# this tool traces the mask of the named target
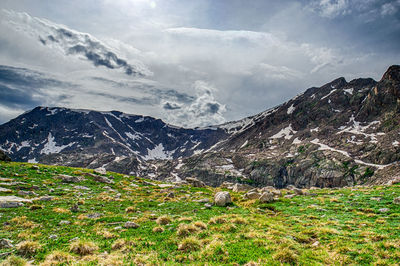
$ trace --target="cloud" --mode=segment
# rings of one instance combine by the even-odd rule
[[[5,30],[11,30],[20,33],[26,37],[30,37],[32,46],[36,46],[40,44],[45,46],[49,46],[50,50],[62,51],[66,56],[71,55],[81,55],[81,58],[90,62],[96,67],[101,66],[111,69],[123,69],[126,75],[141,76],[152,76],[151,72],[144,64],[137,60],[133,64],[120,57],[109,47],[104,43],[98,40],[89,34],[79,32],[69,29],[65,25],[56,24],[44,19],[35,18],[25,13],[19,13],[1,9],[0,14],[2,15],[1,26],[9,28]]]
[[[393,15],[398,11],[400,5],[400,1],[398,0],[397,1],[389,3],[386,3],[382,5],[381,10],[381,14],[382,16]]]
[[[342,15],[348,14],[351,10],[348,10],[349,5],[348,0],[321,0],[319,3],[319,8],[318,10],[322,16],[330,18]]]
[[[323,1],[269,1],[265,0],[243,1],[222,1],[217,4],[212,0],[190,1],[155,1],[155,6],[148,0],[117,0],[85,1],[71,0],[67,1],[48,1],[36,3],[13,1],[3,1],[0,6],[26,11],[31,14],[8,12],[0,17],[0,64],[35,70],[46,75],[35,78],[31,77],[26,81],[37,85],[35,89],[13,84],[5,84],[8,88],[32,95],[33,100],[39,99],[42,105],[50,105],[101,110],[118,110],[129,113],[149,115],[177,125],[193,126],[215,124],[228,120],[236,120],[265,110],[289,99],[309,87],[321,85],[342,75],[349,79],[359,77],[379,77],[388,65],[399,62],[398,21],[394,9],[396,1],[381,0]],[[45,17],[57,23],[33,16]]]
[[[207,83],[203,81],[196,81],[192,87],[196,94],[196,99],[189,103],[185,105],[179,103],[167,101],[163,103],[163,107],[168,113],[168,121],[171,121],[177,123],[180,121],[188,121],[182,126],[204,126],[220,124],[226,121],[223,114],[226,110],[226,106],[222,104],[215,100],[213,93],[216,89]]]

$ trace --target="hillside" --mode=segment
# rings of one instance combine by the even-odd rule
[[[54,265],[58,263],[87,265],[156,264],[246,264],[250,265],[265,264],[271,265],[288,264],[397,264],[400,260],[400,218],[400,183],[389,186],[360,186],[338,189],[315,189],[300,190],[293,188],[278,190],[270,188],[275,197],[271,203],[261,203],[255,199],[248,199],[252,193],[210,187],[193,187],[183,184],[166,184],[111,172],[101,173],[86,169],[39,165],[26,163],[0,162],[1,189],[0,194],[0,261],[0,265],[24,265],[28,261],[33,264]],[[212,204],[215,193],[220,190],[229,191],[233,203],[223,208]],[[24,203],[6,203],[4,196],[19,196]],[[242,196],[247,193],[247,199]]]

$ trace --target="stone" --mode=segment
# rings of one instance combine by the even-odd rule
[[[71,222],[66,220],[63,220],[59,222],[59,225],[67,225],[71,224]]]
[[[101,167],[97,168],[93,170],[95,174],[106,175],[107,173],[106,169],[104,167]]]
[[[220,185],[220,188],[232,189],[232,188],[234,185],[234,183],[225,181]]]
[[[290,199],[294,197],[296,195],[292,194],[290,195],[285,195],[284,198]]]
[[[291,190],[297,195],[304,195],[304,194],[303,190],[295,187],[292,189]]]
[[[396,197],[398,198],[394,198],[393,203],[396,204],[400,204],[400,197]]]
[[[274,194],[270,192],[264,192],[259,198],[260,203],[269,203],[274,201]]]
[[[113,184],[115,182],[106,177],[97,175],[94,175],[93,178],[93,180],[97,182],[109,184]]]
[[[126,229],[133,228],[137,228],[140,226],[134,222],[129,221],[124,224],[124,228],[128,228]]]
[[[74,186],[75,189],[84,190],[89,190],[91,189],[85,186]]]
[[[70,209],[71,212],[79,212],[79,208],[78,204],[74,204],[76,205],[73,205]]]
[[[7,193],[9,193],[13,191],[11,190],[6,188],[0,187],[0,192]]]
[[[211,208],[212,206],[212,204],[211,203],[207,203],[203,206],[206,208]]]
[[[176,185],[172,184],[158,184],[158,187],[163,188],[168,188],[173,187]]]
[[[386,208],[382,208],[378,210],[380,211],[378,212],[385,213],[390,211],[390,209]]]
[[[317,247],[319,245],[319,241],[315,241],[311,246],[313,247]]]
[[[58,236],[56,235],[50,235],[49,238],[50,239],[54,240],[58,238]]]
[[[13,248],[14,246],[11,241],[12,240],[6,239],[0,239],[0,249],[6,249]]]
[[[77,176],[63,175],[59,175],[55,177],[58,179],[61,179],[63,183],[77,183],[82,181],[85,179],[81,176]]]
[[[251,191],[247,192],[244,196],[245,199],[259,199],[261,195],[260,193],[254,191]]]
[[[233,187],[233,192],[241,192],[248,191],[252,189],[253,189],[253,187],[249,185],[245,184],[236,183]]]
[[[207,203],[211,202],[209,198],[202,198],[204,199],[195,200],[196,202],[201,203]]]
[[[232,203],[232,201],[229,192],[223,191],[219,192],[217,192],[214,197],[214,201],[217,206],[219,206],[223,207],[227,205],[228,204]]]
[[[40,201],[51,201],[55,198],[52,196],[43,196],[38,199]]]
[[[24,191],[20,190],[19,192],[18,190],[18,195],[23,196],[37,196],[37,193],[36,193],[32,191]]]
[[[24,204],[20,202],[3,202],[1,203],[0,204],[0,208],[15,208],[24,206]]]
[[[24,206],[23,202],[24,203],[32,203],[32,201],[30,200],[14,196],[0,196],[0,208],[14,208]]]
[[[193,178],[189,177],[185,179],[187,183],[193,186],[194,187],[205,187],[205,186],[204,182],[201,181],[196,178]]]
[[[89,214],[88,213],[87,218],[91,219],[95,219],[99,218],[103,216],[103,214],[99,213],[92,213],[94,214]]]
[[[0,150],[0,161],[4,161],[8,162],[12,160],[10,158],[4,151]]]
[[[176,195],[172,192],[169,193],[165,196],[168,198],[174,198],[175,196]]]
[[[267,186],[260,189],[261,193],[268,192],[275,190],[275,187],[271,186]]]

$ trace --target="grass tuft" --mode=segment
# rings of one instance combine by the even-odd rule
[[[90,255],[94,254],[98,249],[97,245],[94,243],[90,241],[84,240],[77,240],[70,244],[70,252],[72,252],[81,256]]]

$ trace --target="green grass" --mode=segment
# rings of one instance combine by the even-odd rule
[[[72,264],[95,265],[101,263],[109,265],[146,263],[151,264],[244,264],[250,262],[272,265],[289,264],[307,265],[324,264],[398,264],[400,260],[400,205],[393,204],[393,198],[400,196],[400,185],[355,188],[311,190],[309,195],[287,199],[282,197],[274,203],[260,204],[254,200],[244,200],[241,193],[231,193],[234,204],[228,207],[213,207],[208,209],[193,200],[212,197],[218,188],[195,188],[187,186],[172,189],[176,197],[166,198],[170,191],[146,183],[145,179],[108,172],[108,176],[114,178],[115,184],[98,183],[87,177],[81,183],[65,184],[54,177],[60,174],[79,175],[93,170],[53,166],[38,165],[40,169],[34,169],[32,164],[1,162],[0,167],[0,177],[24,183],[6,187],[12,189],[12,193],[1,193],[0,196],[17,195],[18,190],[33,190],[40,196],[48,195],[56,197],[51,201],[35,201],[20,208],[0,209],[0,238],[10,239],[16,247],[25,241],[35,242],[36,247],[30,252],[23,252],[17,248],[0,249],[0,254],[11,252],[8,258],[4,255],[0,260],[17,261],[16,256],[35,263],[44,265],[57,264],[67,265]],[[84,251],[86,242],[90,251],[84,256],[71,247],[79,241],[80,248]],[[139,224],[139,228],[126,229],[122,226],[129,220]],[[95,213],[101,214],[100,218],[90,219],[86,216]],[[76,203],[80,210],[74,213],[69,210]],[[76,189],[75,185],[89,187],[89,191]],[[186,228],[188,233],[180,234],[178,228]],[[389,212],[381,213],[380,208],[389,208]],[[60,221],[69,221],[70,224],[60,225]],[[34,198],[37,196],[23,196],[27,198]],[[49,237],[56,234],[55,240]],[[112,191],[103,187],[110,186]]]

